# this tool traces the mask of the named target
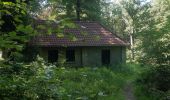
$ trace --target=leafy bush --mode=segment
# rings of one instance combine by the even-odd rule
[[[51,99],[60,100],[64,100],[87,99],[100,99],[98,100],[109,99],[113,100],[116,99],[120,99],[119,100],[123,99],[122,93],[122,88],[125,82],[124,81],[123,75],[115,73],[113,71],[106,68],[87,68],[89,67],[76,69],[72,68],[60,68],[56,66],[52,65],[46,65],[44,61],[40,58],[37,61],[27,65],[26,64],[18,63],[15,64],[13,63],[5,65],[5,66],[1,64],[0,71],[4,73],[0,73],[0,98],[5,99],[20,100],[25,99],[29,99],[33,100],[37,99],[44,100]]]
[[[67,98],[68,100],[68,96],[73,99],[79,98],[84,99],[82,98],[94,99],[105,98],[114,97],[121,94],[117,94],[121,92],[121,87],[123,87],[123,82],[124,84],[122,77],[115,74],[112,71],[105,68],[95,69],[88,68],[84,68],[82,69],[77,69],[79,70],[74,69],[64,70],[66,69],[61,69],[55,70],[58,72],[55,72],[60,80],[62,80],[62,87],[64,87],[66,93],[63,97]]]
[[[162,65],[158,67],[151,67],[147,69],[144,70],[138,78],[137,81],[138,86],[137,89],[138,93],[136,94],[144,94],[146,96],[155,100],[160,100],[161,98],[163,99],[168,98],[169,94],[168,94],[170,90],[170,67],[166,65]],[[141,93],[139,91],[146,91]]]

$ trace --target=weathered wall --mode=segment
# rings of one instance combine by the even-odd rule
[[[100,53],[100,47],[86,47],[82,48],[82,57],[83,61],[82,59],[82,64],[85,66],[100,66],[101,64],[101,53],[100,55],[101,51]]]
[[[126,59],[126,48],[124,47],[117,46],[113,47],[85,47],[82,49],[83,65],[86,66],[102,66],[102,64],[101,51],[105,49],[109,49],[110,51],[110,65],[112,65],[120,63],[125,63]]]
[[[39,53],[41,57],[42,56],[44,59],[44,60],[48,61],[48,50],[58,50],[58,63],[66,63],[66,50],[67,48],[66,47],[62,47],[61,49],[61,47],[59,48],[55,47],[57,48],[41,48]],[[69,64],[77,66],[81,66],[82,65],[81,60],[81,48],[74,48],[75,52],[75,62],[73,62],[69,63]]]
[[[126,63],[126,47],[122,47],[122,63]]]
[[[103,49],[109,49],[110,51],[110,65],[112,65],[117,64],[122,62],[125,63],[126,59],[126,48],[124,47],[116,46],[114,47],[78,47],[74,48],[75,50],[75,63],[70,63],[70,64],[78,66],[102,66],[101,53]],[[48,60],[48,50],[53,49],[54,49],[58,50],[59,54],[58,59],[58,61],[63,62],[66,58],[64,57],[66,57],[65,53],[67,48],[41,48],[40,53],[41,56],[46,60]]]

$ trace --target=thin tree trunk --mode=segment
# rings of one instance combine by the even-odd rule
[[[80,21],[80,0],[77,0],[76,4],[77,6],[76,11],[77,17],[77,21]]]
[[[130,34],[130,45],[131,55],[131,59],[134,60],[134,46],[133,41],[134,43],[133,38],[133,36],[134,35]]]

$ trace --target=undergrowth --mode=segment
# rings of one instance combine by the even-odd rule
[[[25,99],[38,100],[72,100],[124,100],[123,89],[124,86],[126,82],[126,78],[128,74],[128,72],[121,67],[120,66],[121,70],[117,68],[121,72],[114,71],[111,69],[105,67],[97,68],[84,67],[82,68],[72,68],[58,67],[54,65],[46,65],[44,61],[40,59],[30,64],[16,63],[12,63],[7,65],[5,64],[1,64],[0,71],[2,72],[0,75],[0,98],[4,99],[21,100]]]

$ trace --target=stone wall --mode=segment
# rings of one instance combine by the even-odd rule
[[[77,66],[91,66],[93,67],[102,66],[101,54],[102,50],[104,50],[105,49],[110,50],[110,65],[112,65],[120,63],[125,63],[126,61],[126,47],[116,46],[112,47],[108,47],[109,46],[105,47],[77,47],[73,48],[73,47],[71,48],[75,50],[75,62],[69,64],[71,64]],[[41,56],[46,60],[48,60],[48,50],[54,50],[54,49],[58,50],[58,60],[59,62],[63,62],[66,61],[66,56],[65,52],[66,54],[66,49],[67,49],[66,47],[63,47],[59,48],[41,48],[40,53],[39,51],[40,56]]]

